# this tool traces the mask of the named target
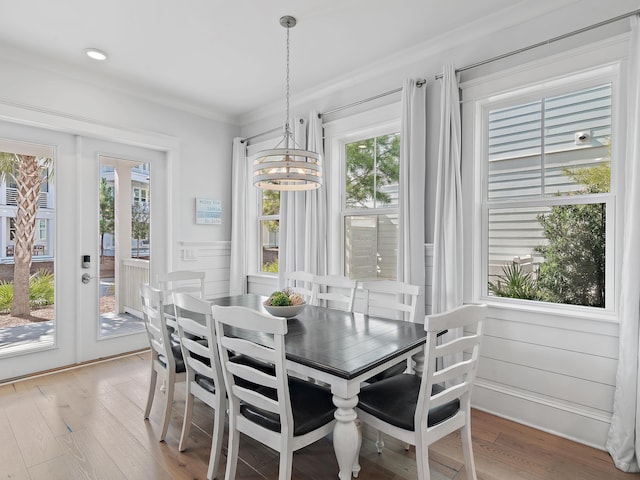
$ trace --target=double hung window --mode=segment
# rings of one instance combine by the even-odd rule
[[[396,132],[363,138],[343,144],[344,172],[343,182],[344,200],[342,209],[343,225],[344,275],[354,279],[397,279],[399,164],[400,135]]]
[[[280,192],[273,190],[258,190],[258,212],[260,251],[259,261],[260,265],[260,271],[267,273],[278,273],[279,237],[280,213]]]
[[[488,296],[606,308],[611,297],[608,282],[613,265],[612,254],[614,211],[614,193],[611,180],[612,165],[617,161],[610,153],[614,141],[612,115],[613,83],[595,79],[587,85],[576,86],[567,81],[562,88],[540,89],[533,97],[529,90],[512,94],[508,100],[486,104],[483,113],[483,207],[483,229],[485,233],[485,287]]]

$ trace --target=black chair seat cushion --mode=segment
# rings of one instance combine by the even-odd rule
[[[171,343],[175,345],[179,345],[181,342],[179,334],[177,330],[170,326],[167,326],[170,335],[170,339]],[[187,332],[184,333],[185,337],[197,341],[200,337],[194,335]]]
[[[199,386],[213,394],[215,394],[216,389],[214,383],[212,379],[206,376],[196,373],[194,379]]]
[[[394,376],[403,374],[407,368],[407,364],[406,360],[392,366],[368,379],[367,378],[367,383],[374,383]]]
[[[415,375],[402,374],[363,387],[359,395],[359,408],[385,422],[400,428],[411,431],[415,429],[414,419],[420,386],[421,378]],[[433,426],[455,415],[460,409],[459,399],[455,399],[443,405],[430,409],[428,416],[428,426]],[[440,393],[444,388],[438,385],[433,385],[432,394]]]
[[[273,365],[269,363],[240,354],[237,354],[229,358],[231,362],[246,365],[261,371],[270,375],[275,375],[275,369]]]
[[[236,355],[229,360],[232,362],[248,365],[268,373],[273,374],[274,368],[273,366],[267,363],[241,355]],[[194,379],[196,383],[206,390],[212,393],[215,393],[215,385],[212,379],[206,376],[196,373]],[[236,377],[235,380],[237,384],[246,388],[256,389],[260,386]],[[203,339],[198,340],[197,342],[207,346],[207,341]],[[209,365],[208,359],[201,359],[205,363]],[[200,357],[191,353],[199,359]]]
[[[269,375],[275,375],[275,369],[273,365],[241,354],[237,354],[230,358],[230,362],[246,365],[261,371]],[[234,375],[234,380],[237,385],[245,388],[255,390],[259,389],[261,385],[256,384]]]
[[[335,407],[332,402],[332,396],[329,389],[297,378],[289,377],[289,388],[294,428],[294,436],[300,436],[312,431],[334,420]],[[240,413],[249,420],[275,432],[280,432],[280,424],[279,415],[261,409],[249,404],[242,403],[240,407]],[[277,395],[275,390],[261,385],[256,391],[275,400]]]
[[[171,345],[171,349],[174,359],[176,367],[176,373],[182,373],[186,371],[185,363],[183,359],[180,345]],[[158,358],[158,360],[166,369],[166,360],[161,354]]]
[[[210,360],[208,357],[204,357],[195,353],[191,351],[189,353],[191,357],[196,359],[206,365],[209,366],[211,365]],[[195,341],[203,346],[208,348],[208,344],[207,340],[202,338],[194,337]]]

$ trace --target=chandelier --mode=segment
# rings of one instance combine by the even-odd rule
[[[259,151],[254,157],[253,166],[253,185],[259,188],[269,190],[294,191],[318,189],[322,184],[322,166],[319,154],[300,147],[294,140],[289,121],[290,93],[290,80],[289,76],[290,56],[290,46],[289,37],[290,29],[296,25],[296,19],[291,16],[282,16],[279,23],[287,30],[286,41],[286,113],[283,139],[272,149]]]

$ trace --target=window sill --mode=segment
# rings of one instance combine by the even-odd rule
[[[620,322],[616,311],[591,307],[585,307],[541,302],[525,301],[514,299],[498,299],[495,297],[481,297],[479,301],[486,304],[490,307],[498,310],[511,311],[541,315],[559,317],[598,322],[617,324]]]

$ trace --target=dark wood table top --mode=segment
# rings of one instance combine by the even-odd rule
[[[423,324],[387,319],[321,307],[307,305],[305,309],[294,318],[288,319],[288,332],[285,338],[286,356],[288,360],[346,379],[355,378],[382,364],[415,348],[425,342],[426,336]],[[224,306],[244,306],[266,313],[262,304],[268,297],[250,294],[226,297],[209,300],[214,304]]]

